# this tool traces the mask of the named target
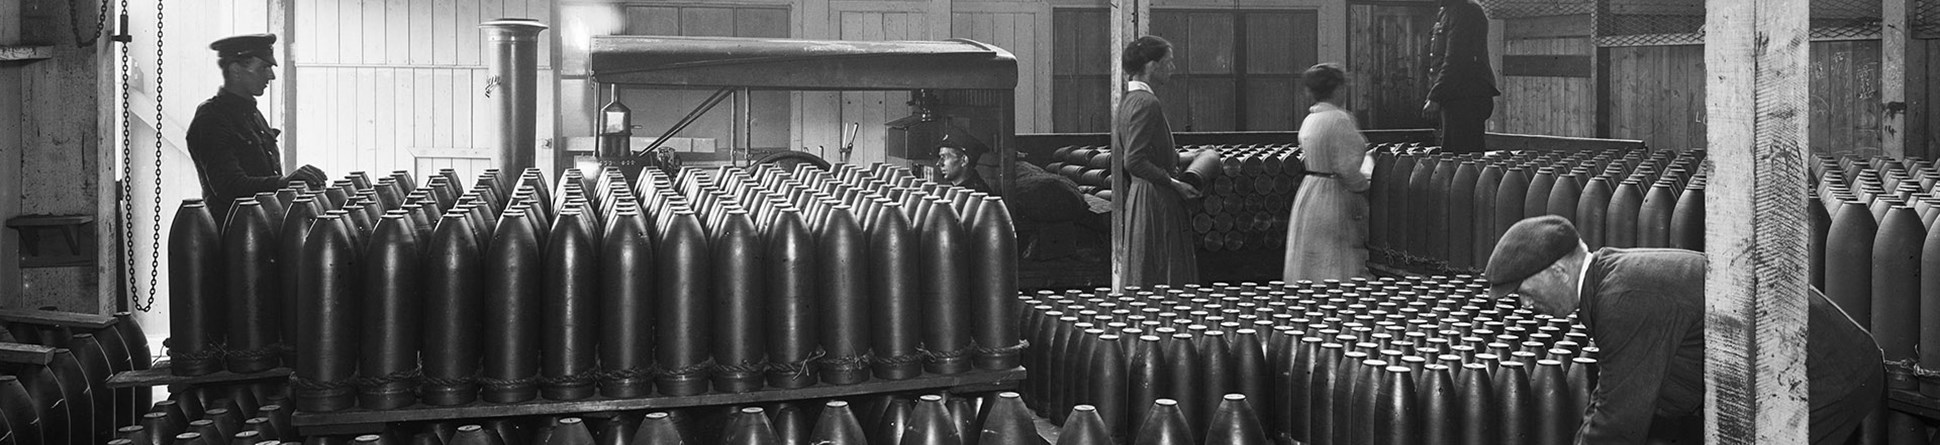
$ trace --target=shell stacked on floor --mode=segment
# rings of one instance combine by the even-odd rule
[[[116,426],[135,422],[136,407],[146,408],[150,395],[129,388],[109,389],[107,381],[114,373],[138,369],[148,369],[150,364],[147,338],[130,313],[116,313],[112,325],[101,329],[85,330],[57,325],[26,322],[4,323],[9,340],[22,343],[8,345],[9,352],[44,357],[43,361],[0,363],[0,444],[99,444],[111,436]]]
[[[1606,247],[1672,247],[1703,250],[1703,193],[1705,178],[1702,150],[1683,151],[1623,149],[1446,154],[1433,147],[1386,144],[1375,146],[1375,174],[1370,193],[1370,249],[1377,261],[1411,270],[1479,273],[1501,233],[1522,218],[1553,214],[1571,219],[1591,249]]]
[[[888,443],[961,444],[1045,444],[1033,425],[1033,418],[1016,392],[977,395],[935,394],[887,394],[842,400],[803,401],[648,412],[614,412],[590,414],[584,417],[536,416],[390,424],[377,434],[299,437],[290,426],[290,409],[281,406],[239,407],[225,399],[208,409],[172,400],[160,403],[137,424],[114,430],[114,439],[81,443],[107,443],[111,445],[269,443],[346,444],[428,443],[454,445],[649,444],[706,443],[737,444],[807,443]],[[253,414],[247,421],[237,414],[244,409]]]
[[[295,409],[310,412],[474,403],[688,395],[895,379],[1016,367],[1022,344],[1009,305],[1016,286],[1015,241],[1008,212],[1000,198],[918,180],[900,168],[843,166],[830,173],[808,167],[791,172],[764,165],[752,169],[684,169],[676,177],[651,169],[633,181],[610,169],[588,179],[571,169],[554,186],[535,169],[510,178],[489,170],[468,190],[448,170],[416,188],[404,171],[366,187],[359,174],[319,192],[286,189],[288,207],[273,193],[242,200],[221,227],[198,200],[185,202],[171,231],[171,279],[178,295],[171,353],[184,374],[213,372],[225,358],[231,370],[246,372],[288,361]],[[220,287],[223,278],[245,285]]]
[[[1200,248],[1207,251],[1246,251],[1284,248],[1287,219],[1304,170],[1299,148],[1293,145],[1246,145],[1186,146],[1181,148],[1177,165],[1181,171],[1181,180],[1200,189],[1204,198],[1189,202],[1193,228],[1198,235]],[[1070,146],[1057,149],[1053,155],[1054,162],[1045,166],[1046,170],[1058,173],[1079,184],[1079,191],[1106,199],[1111,199],[1110,167],[1112,152],[1108,147]]]
[[[1030,406],[1042,413],[1063,413],[1078,405],[1094,405],[1106,432],[1113,437],[1145,436],[1156,399],[1171,399],[1194,438],[1217,433],[1226,422],[1217,414],[1226,394],[1243,394],[1271,436],[1312,444],[1526,444],[1567,443],[1580,423],[1595,376],[1595,348],[1574,318],[1550,318],[1489,299],[1482,281],[1466,276],[1395,279],[1170,287],[1130,289],[1123,295],[1044,291],[1019,297],[1029,340],[1046,346],[1026,353],[1026,366],[1035,371],[1024,391]]]

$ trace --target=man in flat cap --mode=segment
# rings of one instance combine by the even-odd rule
[[[1494,249],[1485,271],[1493,297],[1503,298],[1515,293],[1523,306],[1558,318],[1576,312],[1600,352],[1600,375],[1575,444],[1643,444],[1651,429],[1653,417],[1672,419],[1702,415],[1703,388],[1706,257],[1701,253],[1682,249],[1606,248],[1590,253],[1569,220],[1553,215],[1525,219],[1510,227]],[[1811,444],[1842,444],[1853,435],[1862,421],[1881,404],[1884,393],[1883,354],[1871,335],[1816,289],[1810,296],[1807,340],[1810,418],[1809,433]]]
[[[232,200],[266,191],[275,191],[291,181],[301,180],[313,187],[324,186],[328,176],[314,166],[306,165],[287,175],[283,174],[277,140],[280,131],[269,127],[257,107],[256,98],[264,93],[269,82],[276,78],[272,68],[276,63],[272,45],[277,38],[272,33],[229,37],[213,42],[209,47],[218,53],[218,64],[225,82],[215,96],[200,105],[187,131],[187,145],[197,167],[207,204],[221,223],[225,220]]]

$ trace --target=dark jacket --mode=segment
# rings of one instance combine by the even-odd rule
[[[275,191],[284,185],[277,139],[280,131],[269,127],[258,109],[254,98],[220,90],[215,96],[200,105],[187,131],[186,141],[198,171],[207,205],[221,224],[233,199],[265,191]]]
[[[1472,1],[1464,1],[1443,8],[1433,31],[1430,52],[1430,67],[1433,83],[1427,99],[1439,102],[1468,98],[1484,98],[1501,95],[1495,83],[1489,57],[1488,40],[1488,19],[1480,6]]]
[[[1704,399],[1705,299],[1706,259],[1702,253],[1678,249],[1629,249],[1607,248],[1597,251],[1584,278],[1578,316],[1599,348],[1599,377],[1576,444],[1643,444],[1650,429],[1653,415],[1670,418],[1698,415]],[[1870,334],[1818,291],[1809,295],[1806,368],[1813,416],[1839,414],[1820,409],[1863,391],[1882,391],[1864,386],[1883,373],[1882,353]]]

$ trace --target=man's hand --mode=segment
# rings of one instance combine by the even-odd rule
[[[1422,110],[1423,117],[1427,119],[1435,119],[1440,110],[1440,106],[1435,100],[1426,100]]]
[[[328,177],[324,172],[312,165],[306,164],[285,177],[285,183],[292,181],[302,181],[306,183],[313,189],[325,186],[328,182]]]
[[[1187,183],[1174,179],[1171,182],[1173,188],[1185,199],[1197,199],[1202,196],[1201,192],[1195,187]]]

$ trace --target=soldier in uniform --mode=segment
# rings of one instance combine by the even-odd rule
[[[981,192],[993,192],[991,188],[982,178],[976,167],[982,155],[990,151],[986,145],[966,135],[953,131],[939,143],[937,166],[943,182]]]
[[[1462,153],[1487,151],[1483,131],[1494,109],[1494,97],[1501,95],[1495,83],[1491,66],[1488,45],[1489,21],[1480,5],[1471,0],[1441,0],[1442,8],[1431,39],[1430,72],[1433,84],[1423,108],[1424,118],[1438,119],[1441,126],[1441,144],[1444,152]]]
[[[274,191],[291,181],[303,181],[314,187],[324,186],[328,177],[314,166],[306,165],[287,175],[283,174],[277,140],[280,130],[270,128],[257,107],[256,97],[263,94],[270,80],[276,78],[272,68],[277,64],[271,46],[277,38],[272,33],[229,37],[213,42],[209,47],[218,53],[218,64],[225,82],[215,96],[200,105],[187,131],[187,144],[197,168],[207,204],[217,218],[226,219],[230,205],[234,199],[266,191]]]

